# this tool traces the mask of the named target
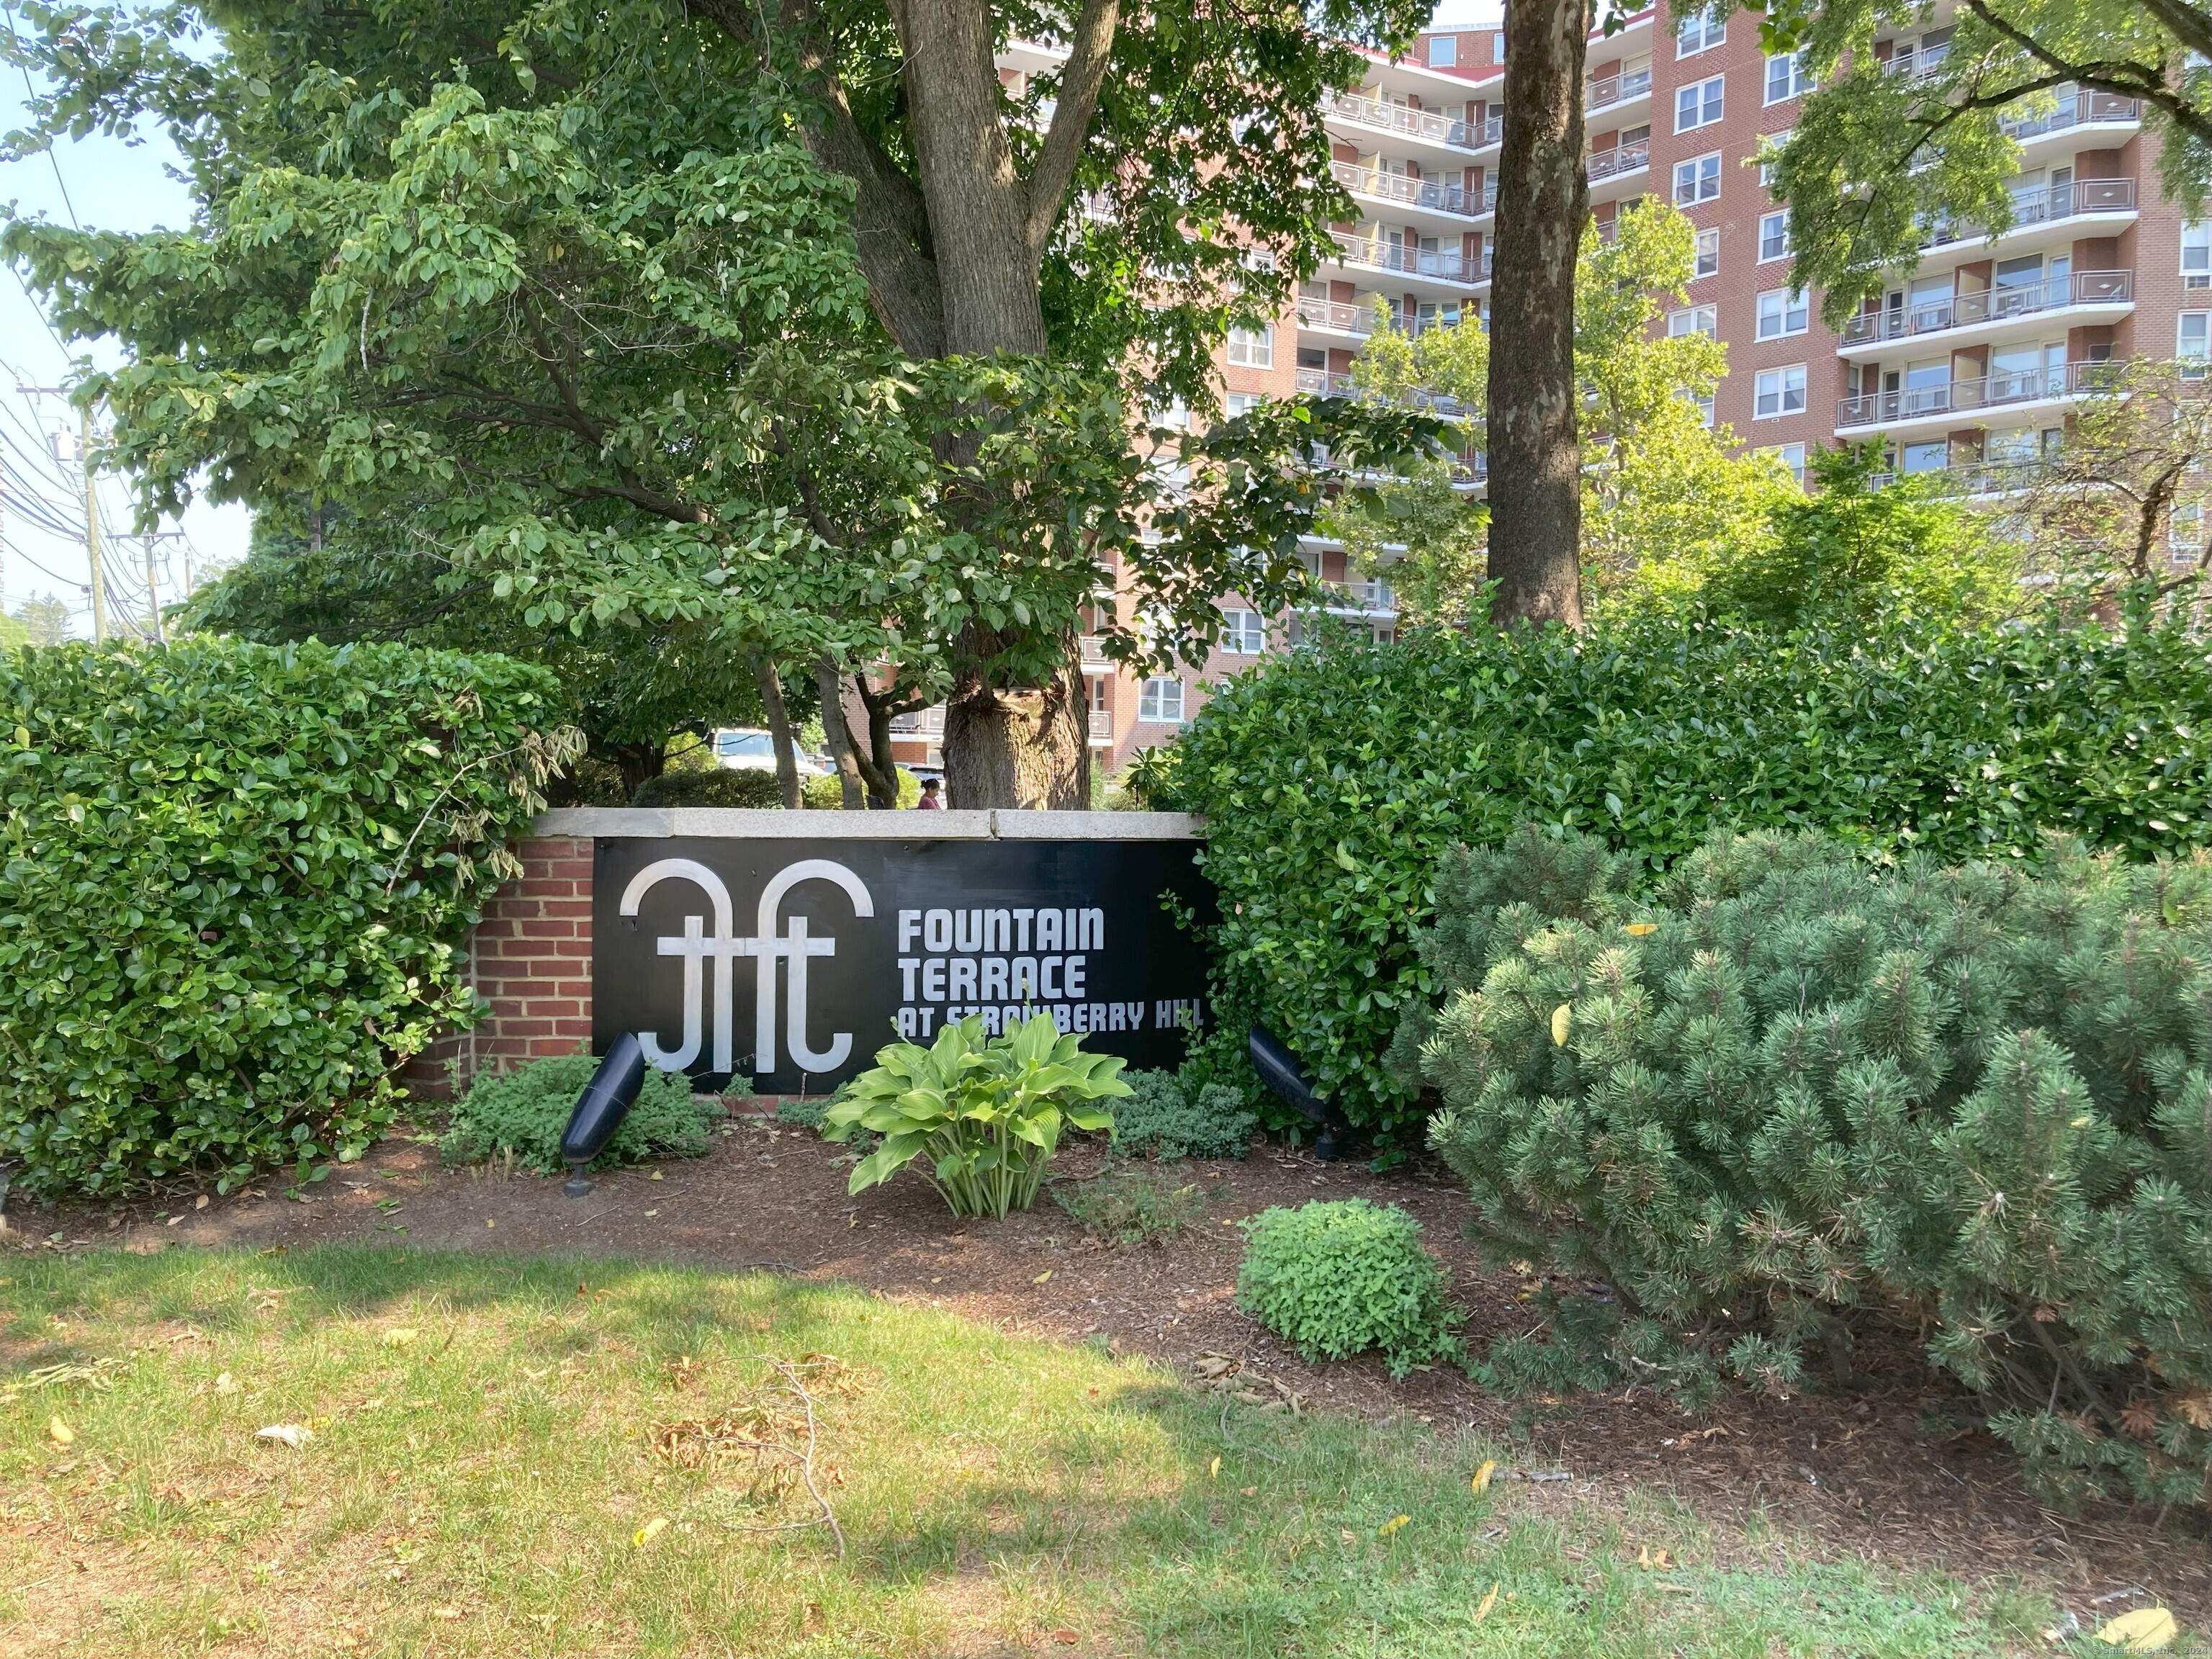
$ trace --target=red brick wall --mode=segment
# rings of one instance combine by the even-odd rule
[[[490,1008],[472,1029],[444,1036],[408,1069],[404,1081],[417,1096],[442,1097],[447,1091],[448,1062],[459,1060],[464,1084],[483,1068],[507,1066],[526,1059],[575,1052],[591,1042],[592,1002],[591,971],[593,847],[588,837],[553,837],[526,840],[519,848],[524,873],[500,887],[467,942],[469,980]]]

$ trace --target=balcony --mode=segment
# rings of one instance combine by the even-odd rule
[[[2012,493],[2032,487],[2047,469],[2040,459],[1966,463],[1911,472],[1878,472],[1869,476],[1870,488],[1886,488],[1905,478],[1923,480],[1945,493],[1964,496],[1984,496]]]
[[[2075,307],[2128,307],[2132,305],[2132,271],[2084,271],[2046,282],[1997,288],[1856,315],[1847,321],[1839,337],[1844,349],[1914,338]]]
[[[1334,398],[1352,398],[1361,394],[1352,375],[1313,368],[1300,368],[1296,371],[1297,391],[1303,395]],[[1479,413],[1455,398],[1439,392],[1418,388],[1400,400],[1408,406],[1448,419],[1458,420],[1475,418]]]
[[[1488,278],[1488,256],[1486,252],[1476,274],[1476,264],[1455,252],[1412,249],[1374,237],[1363,237],[1346,233],[1334,232],[1340,264],[1467,286]],[[1370,331],[1363,328],[1352,331],[1364,333]]]
[[[1088,715],[1088,738],[1090,745],[1095,747],[1110,746],[1114,736],[1112,715],[1109,710],[1091,709]]]
[[[892,716],[890,729],[894,737],[920,737],[939,741],[944,735],[945,710],[943,704],[920,711]]]
[[[1644,169],[1649,166],[1649,139],[1643,139],[1592,155],[1588,161],[1588,179],[1592,184]]]
[[[2040,114],[1999,117],[2000,129],[2018,143],[2087,124],[2128,124],[2140,121],[2140,100],[2106,93],[2079,90],[2058,94],[2055,107]]]
[[[1948,54],[1948,46],[1940,45],[1916,51],[1908,49],[1894,54],[1885,65],[1887,73],[1916,81],[1930,78],[1941,70]]]
[[[1401,173],[1360,167],[1355,162],[1332,161],[1331,171],[1336,180],[1352,193],[1400,205],[1458,216],[1473,217],[1479,212],[1461,185],[1427,181]]]
[[[1357,94],[1338,94],[1324,100],[1324,110],[1328,116],[1349,125],[1472,151],[1480,144],[1480,129],[1440,112],[1415,109]]]
[[[1586,112],[1595,112],[1626,100],[1639,98],[1649,93],[1652,80],[1650,68],[1647,67],[1588,82],[1585,100]]]
[[[1324,301],[1302,298],[1297,303],[1297,314],[1300,326],[1316,331],[1339,334],[1364,338],[1372,334],[1376,319],[1371,305],[1354,302]]]
[[[1887,426],[2075,396],[2094,390],[2114,373],[2112,364],[2081,361],[2063,366],[1954,381],[1944,385],[1888,391],[1844,398],[1838,403],[1837,429],[1870,426]]]
[[[1474,149],[1482,149],[1498,146],[1502,143],[1503,118],[1501,112],[1488,115],[1479,129],[1470,128],[1470,134],[1474,141]]]
[[[1479,218],[1487,216],[1494,212],[1498,197],[1498,185],[1494,181],[1486,183],[1479,191],[1470,193],[1468,199],[1473,216]]]
[[[2131,178],[2077,179],[2071,184],[2013,192],[2012,232],[2085,215],[2131,213],[2136,209],[2136,181]],[[1960,241],[1983,239],[1988,233],[1978,224],[1964,223],[1939,225],[1922,246],[1923,252]]]
[[[1086,635],[1079,637],[1079,657],[1082,672],[1093,673],[1112,672],[1114,665],[1104,652],[1102,635]]]

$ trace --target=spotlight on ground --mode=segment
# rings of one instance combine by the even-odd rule
[[[1263,1083],[1284,1102],[1315,1125],[1317,1132],[1312,1148],[1319,1161],[1333,1161],[1336,1152],[1336,1129],[1327,1103],[1318,1097],[1304,1079],[1297,1061],[1285,1047],[1265,1028],[1255,1024],[1249,1030],[1248,1048],[1251,1060]]]
[[[585,1169],[603,1150],[640,1093],[647,1064],[641,1044],[635,1035],[625,1032],[616,1038],[608,1053],[581,1093],[561,1139],[561,1156],[571,1172],[562,1190],[569,1197],[581,1197],[592,1190],[592,1184],[584,1175]]]

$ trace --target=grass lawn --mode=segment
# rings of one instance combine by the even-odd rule
[[[1953,1655],[2054,1650],[2036,1636],[2053,1611],[2043,1596],[1813,1559],[1785,1537],[1716,1536],[1664,1503],[1595,1512],[1502,1477],[1478,1495],[1469,1473],[1503,1450],[1421,1427],[1258,1412],[1202,1394],[1103,1352],[1014,1338],[942,1312],[766,1274],[337,1247],[265,1256],[188,1250],[0,1262],[0,1652],[93,1656],[331,1652],[398,1656],[572,1653],[864,1656],[1060,1652],[1224,1656]],[[793,1459],[738,1443],[803,1443],[806,1403],[783,1388],[774,1358],[799,1365],[819,1419],[815,1470],[847,1547],[820,1525],[750,1531],[819,1516]],[[280,1425],[309,1431],[297,1447],[257,1433]]]

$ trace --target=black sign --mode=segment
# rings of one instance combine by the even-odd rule
[[[976,1013],[992,1032],[1040,1011],[1087,1044],[1144,1067],[1176,1066],[1200,1018],[1207,965],[1203,946],[1171,916],[1163,899],[1171,893],[1201,926],[1214,920],[1212,889],[1193,866],[1193,842],[1145,841],[606,839],[596,842],[593,927],[594,1048],[602,1053],[621,1031],[638,1033],[653,1063],[710,1079],[744,1073],[763,1093],[818,1093],[868,1067],[878,1048],[897,1039],[927,1044],[945,1022]]]

